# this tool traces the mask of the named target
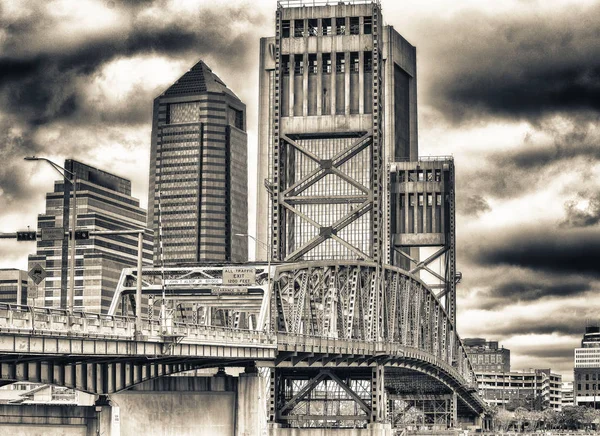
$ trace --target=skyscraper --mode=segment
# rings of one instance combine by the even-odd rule
[[[247,260],[247,241],[245,237],[235,237],[236,234],[247,233],[247,143],[245,105],[211,70],[204,62],[200,61],[158,97],[154,101],[150,167],[148,227],[154,229],[154,263],[168,265],[203,262],[242,262]]]
[[[129,230],[146,229],[146,211],[139,206],[139,201],[131,196],[131,184],[129,180],[73,160],[65,160],[65,169],[77,175],[77,228],[93,231],[113,230]],[[137,266],[137,247],[138,239],[136,235],[96,235],[87,240],[76,240],[75,294],[74,299],[75,308],[104,313],[108,311],[115,289],[123,268]],[[29,256],[29,270],[38,263],[49,275],[37,288],[31,281],[29,287],[47,307],[66,307],[69,266],[68,238],[60,240],[37,240],[37,253]],[[62,180],[54,182],[54,191],[46,194],[46,212],[38,216],[38,228],[53,228],[68,229],[72,196],[71,184]],[[151,262],[152,240],[149,232],[144,238],[144,260],[147,265]]]
[[[357,0],[313,7],[313,2],[279,2],[276,14],[276,37],[261,39],[260,70],[259,155],[257,236],[259,240],[270,241],[271,256],[278,260],[360,259],[388,262],[387,195],[387,162],[399,160],[415,160],[417,156],[416,79],[416,50],[390,26],[383,25],[379,1],[367,2]],[[259,249],[256,258],[266,259],[267,251]]]
[[[24,305],[28,304],[27,300],[28,296],[28,276],[26,271],[19,270],[19,269],[10,268],[8,269],[0,269],[0,302]]]
[[[586,326],[585,333],[581,341],[581,346],[574,351],[574,399],[575,405],[582,405],[599,409],[600,405],[600,325],[596,324],[591,324]]]

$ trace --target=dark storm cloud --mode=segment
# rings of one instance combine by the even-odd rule
[[[470,252],[473,260],[482,265],[508,265],[559,274],[561,273],[580,274],[596,277],[600,277],[600,268],[598,268],[598,260],[600,256],[600,232],[586,229],[566,231],[559,231],[555,229],[542,230],[538,229],[524,229],[520,231],[502,235],[494,240],[489,241]]]
[[[190,58],[190,68],[195,60],[207,56],[234,69],[244,70],[253,62],[251,46],[256,43],[255,38],[250,36],[253,28],[263,21],[263,17],[255,14],[246,6],[234,8],[230,7],[199,8],[195,17],[186,16],[176,20],[136,20],[136,13],[153,2],[127,2],[136,4],[135,13],[131,9],[130,26],[121,32],[111,32],[93,39],[79,41],[63,49],[53,47],[52,51],[42,51],[32,54],[21,49],[23,41],[41,36],[35,34],[36,24],[43,22],[46,26],[48,19],[38,11],[29,17],[31,22],[7,23],[7,33],[4,43],[4,55],[0,57],[0,97],[4,110],[12,110],[21,120],[37,125],[65,119],[84,122],[98,121],[91,112],[82,108],[81,82],[87,83],[102,65],[114,59],[142,54],[164,55],[175,58]],[[100,120],[121,123],[135,123],[149,121],[152,95],[148,94],[146,104],[129,105],[127,112],[98,114]],[[237,25],[246,29],[241,32],[234,32],[231,28]],[[121,8],[124,14],[129,10]]]
[[[30,172],[23,170],[23,157],[37,154],[41,148],[35,141],[30,132],[19,129],[14,120],[5,119],[0,121],[0,144],[2,163],[0,167],[0,210],[6,213],[12,205],[32,196],[35,193],[28,183]]]
[[[542,12],[507,15],[488,15],[481,13],[463,13],[452,21],[439,23],[433,30],[432,41],[425,44],[436,44],[429,55],[438,63],[429,66],[425,73],[432,76],[433,82],[427,98],[448,117],[457,121],[492,116],[515,118],[536,119],[550,113],[587,111],[600,112],[600,45],[598,41],[600,33],[600,4],[588,7],[571,6],[555,13],[551,16]]]
[[[565,210],[565,220],[560,224],[564,227],[586,227],[593,226],[600,223],[600,191],[594,192],[596,193],[584,192],[578,193],[575,199],[567,201],[564,206]],[[581,201],[586,201],[587,205],[583,207],[579,206]]]
[[[538,359],[542,362],[546,359],[549,360],[560,360],[573,357],[574,348],[579,345],[575,339],[572,344],[566,344],[559,346],[555,345],[551,346],[547,346],[546,344],[536,347],[529,344],[521,349],[519,349],[519,354],[526,356],[534,357]],[[581,329],[579,332],[575,332],[574,334],[581,333]]]
[[[597,319],[597,309],[582,302],[580,306],[557,304],[551,307],[546,306],[541,309],[532,304],[527,311],[514,309],[501,311],[500,315],[494,311],[486,311],[489,322],[482,323],[475,327],[470,326],[471,329],[476,328],[476,336],[487,337],[505,338],[513,336],[538,335],[548,335],[553,334],[562,335],[579,335],[584,331],[586,320],[591,319]],[[507,301],[505,305],[510,308],[514,307]],[[544,310],[536,315],[536,310]],[[535,339],[530,342],[535,346]]]
[[[468,208],[468,201],[476,207],[477,197],[498,198],[502,199],[519,197],[543,186],[558,175],[569,173],[577,174],[580,180],[578,189],[586,188],[594,176],[590,173],[593,162],[600,162],[600,132],[598,128],[600,116],[577,116],[569,119],[569,121],[548,119],[540,122],[534,131],[523,138],[520,144],[512,149],[484,154],[478,165],[457,171],[457,201],[462,209]]]
[[[478,216],[481,214],[491,210],[489,205],[485,198],[480,195],[475,194],[467,197],[458,196],[457,201],[457,209],[458,213],[463,215],[470,216]]]
[[[500,309],[508,304],[536,302],[545,299],[554,299],[569,298],[583,294],[591,290],[593,286],[593,282],[590,278],[577,276],[541,275],[528,271],[516,276],[509,273],[505,276],[498,278],[489,277],[486,281],[490,289],[484,293],[479,293],[477,307],[483,310],[489,310]]]

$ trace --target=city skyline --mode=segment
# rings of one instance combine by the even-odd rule
[[[458,289],[458,330],[462,337],[477,336],[498,340],[512,350],[515,369],[546,364],[572,379],[572,355],[588,318],[593,316],[600,301],[597,268],[593,260],[600,250],[600,196],[598,130],[597,48],[593,41],[600,11],[599,2],[552,1],[543,3],[518,1],[482,6],[473,1],[454,2],[450,7],[439,1],[395,4],[382,2],[385,20],[416,46],[419,77],[419,139],[421,156],[454,154],[457,168],[457,264],[464,277]],[[24,165],[22,157],[33,154],[56,159],[75,158],[132,179],[134,195],[146,202],[152,99],[199,59],[205,60],[248,106],[249,168],[255,167],[256,153],[259,37],[272,34],[275,2],[228,2],[213,8],[208,2],[188,2],[187,7],[175,2],[145,2],[137,6],[118,1],[54,2],[41,5],[2,2],[4,31],[0,96],[4,104],[0,117],[3,125],[2,154],[8,164],[0,170],[0,230],[13,231],[34,223],[43,206],[43,195],[55,178],[50,169]],[[4,240],[0,252],[0,267],[23,267],[27,254],[33,252],[33,245]],[[253,228],[254,204],[251,196],[249,228]]]

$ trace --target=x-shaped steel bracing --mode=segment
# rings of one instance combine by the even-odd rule
[[[329,238],[334,240],[354,252],[357,256],[367,259],[371,257],[358,248],[338,236],[339,232],[357,220],[373,208],[373,195],[370,189],[340,170],[341,166],[353,158],[372,144],[372,132],[370,131],[362,136],[349,147],[337,154],[331,159],[322,159],[314,153],[308,150],[286,135],[281,136],[282,140],[318,164],[318,168],[283,191],[280,201],[282,206],[319,230],[319,234],[287,256],[285,260],[296,260]],[[358,203],[359,205],[343,216],[329,227],[325,227],[297,209],[294,205],[299,204],[347,204],[349,203]],[[360,191],[363,195],[347,195],[301,196],[302,193],[330,174],[335,175]]]

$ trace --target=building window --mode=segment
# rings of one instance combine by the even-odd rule
[[[303,74],[304,70],[303,60],[300,56],[300,58],[295,58],[295,62],[294,69],[295,74]]]
[[[317,36],[318,26],[318,20],[316,19],[309,19],[308,22],[308,32],[307,32],[309,37]]]
[[[336,18],[336,35],[345,35],[346,25],[346,19],[344,18]]]
[[[359,59],[359,53],[357,52],[351,52],[350,55],[350,63],[351,73],[358,73],[359,71],[360,64]]]
[[[303,37],[304,35],[304,20],[295,20],[294,23],[294,37]]]
[[[367,73],[371,73],[372,71],[373,66],[372,63],[372,52],[364,52],[364,72]]]
[[[350,34],[353,35],[357,35],[361,32],[359,32],[360,28],[360,24],[359,17],[350,17]]]
[[[442,205],[441,194],[436,194],[436,204],[437,206],[441,206]]]
[[[367,16],[365,17],[364,18],[364,34],[371,34],[372,32],[372,17],[368,16]]]
[[[290,21],[288,20],[283,20],[282,23],[282,38],[289,38],[290,36]]]
[[[323,66],[322,64],[323,72],[324,73],[328,74],[332,72],[332,67],[331,54],[329,53],[323,53],[322,56]]]
[[[339,73],[344,73],[345,71],[345,54],[343,53],[337,53],[336,56],[336,72]]]
[[[433,195],[431,194],[427,194],[427,206],[431,207],[433,204]]]
[[[441,170],[437,169],[435,171],[435,180],[436,182],[440,182],[441,180]]]
[[[288,76],[290,73],[290,62],[289,55],[283,55],[281,59],[281,65],[282,73],[284,76]]]
[[[328,19],[322,19],[322,34],[323,36],[332,35],[332,22],[331,18],[326,18]]]
[[[418,194],[418,203],[420,207],[421,205],[421,208],[424,204],[424,198],[423,194]],[[486,357],[487,358],[487,354]],[[487,363],[487,359],[486,360]]]
[[[309,54],[309,63],[308,61],[309,74],[316,74],[318,73],[318,69],[317,58],[316,54]]]

